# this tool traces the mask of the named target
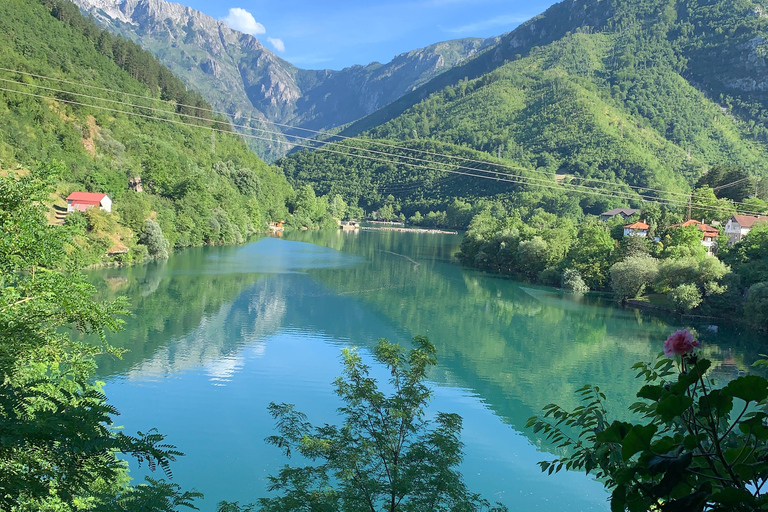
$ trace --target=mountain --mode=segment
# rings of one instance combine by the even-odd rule
[[[232,115],[238,123],[254,127],[253,133],[263,138],[255,147],[267,159],[285,154],[291,146],[283,136],[267,133],[281,130],[307,137],[307,132],[291,131],[290,127],[327,130],[346,124],[375,111],[425,83],[435,76],[496,43],[497,39],[465,39],[443,42],[399,55],[387,64],[375,63],[350,67],[339,71],[300,69],[281,59],[264,47],[255,37],[232,30],[224,23],[188,7],[162,0],[72,0],[86,13],[92,15],[97,22],[112,31],[136,42],[153,53],[178,76],[208,99],[216,108]],[[280,123],[287,126],[274,126],[270,122]]]
[[[228,121],[210,115],[210,106],[195,92],[187,91],[182,83],[152,55],[134,43],[109,34],[84,17],[77,7],[65,0],[5,0],[0,5],[0,78],[3,84],[0,93],[0,171],[46,168],[57,170],[57,190],[51,199],[58,211],[66,210],[65,197],[74,190],[106,193],[113,201],[113,214],[100,217],[99,211],[89,211],[85,216],[67,215],[64,221],[82,230],[78,239],[86,246],[85,263],[98,263],[106,252],[116,253],[117,261],[127,262],[142,255],[135,235],[143,231],[147,217],[157,222],[172,247],[236,242],[253,233],[265,231],[269,220],[282,220],[287,216],[286,201],[293,192],[279,170],[262,162],[247,146],[240,135],[231,132]],[[176,107],[179,102],[193,107]]]
[[[645,188],[644,195],[665,195],[652,189],[686,193],[697,179],[714,165],[734,165],[762,177],[768,169],[768,66],[768,9],[764,0],[592,0],[578,1],[566,0],[500,38],[499,43],[377,111],[349,125],[340,134],[346,136],[365,135],[360,141],[346,142],[337,149],[368,144],[370,139],[379,139],[393,145],[439,144],[442,153],[479,152],[474,158],[530,170],[527,176],[538,176],[538,186],[507,185],[509,192],[529,192],[514,200],[536,207],[531,197],[562,197],[557,210],[574,211],[573,197],[563,209],[564,192],[557,182],[570,179],[578,184],[614,190],[624,184]],[[398,188],[396,184],[425,172],[399,166],[399,172],[382,173],[377,170],[383,163],[361,163],[360,184],[372,181],[383,194],[361,187],[363,201],[374,209],[382,204],[388,187],[397,200],[415,207],[445,208],[452,195],[430,189]],[[311,160],[304,156],[290,156],[281,163],[293,183],[311,182],[321,190],[357,187],[348,175],[337,182],[329,171],[343,156],[317,151]],[[612,201],[580,195],[574,206],[596,212]],[[401,151],[377,146],[375,150],[389,153]],[[452,196],[473,198],[458,189]],[[588,180],[606,180],[618,185],[607,185]],[[395,183],[386,176],[398,176]]]

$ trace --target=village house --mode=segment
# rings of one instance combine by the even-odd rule
[[[635,222],[635,223],[624,226],[624,236],[632,236],[647,237],[650,227],[648,224],[641,222]]]
[[[602,221],[606,221],[611,219],[620,214],[625,220],[635,214],[641,214],[641,209],[623,208],[616,208],[603,213],[600,216]]]
[[[728,244],[732,245],[738,242],[749,233],[749,232],[757,222],[768,222],[768,216],[733,215],[726,224],[725,229],[725,234],[729,237]]]
[[[354,220],[349,220],[351,221],[341,221],[339,222],[340,228],[344,231],[356,231],[360,229],[360,226],[358,222]]]
[[[703,232],[701,244],[706,247],[708,252],[712,252],[712,248],[716,245],[716,241],[720,234],[719,230],[714,227],[697,220],[692,219],[680,224],[675,224],[670,227],[674,228],[696,226]]]
[[[112,201],[106,194],[100,193],[77,192],[73,192],[66,198],[67,204],[67,212],[83,211],[98,206],[102,211],[111,212]]]

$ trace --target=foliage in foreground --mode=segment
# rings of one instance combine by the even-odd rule
[[[113,419],[118,413],[107,401],[98,384],[92,382],[95,354],[104,353],[120,354],[106,343],[105,333],[121,328],[120,316],[125,313],[124,301],[100,303],[93,300],[94,288],[76,269],[69,268],[67,250],[72,248],[71,232],[65,227],[47,225],[44,203],[56,176],[34,173],[26,177],[0,176],[0,509],[12,512],[48,510],[59,512],[90,510],[109,512],[140,510],[163,512],[175,511],[182,506],[191,508],[199,493],[182,491],[177,485],[160,480],[147,479],[146,483],[135,487],[128,486],[127,464],[116,455],[133,457],[153,470],[160,468],[170,478],[170,463],[183,454],[153,429],[133,436],[112,428]],[[71,338],[71,329],[98,336],[101,344],[91,344]]]
[[[427,369],[436,364],[435,348],[425,337],[417,336],[414,340],[415,348],[407,352],[400,346],[382,338],[376,347],[374,357],[389,370],[391,395],[383,393],[356,351],[347,349],[343,350],[344,376],[335,380],[336,393],[345,404],[338,411],[345,421],[341,426],[330,425],[314,426],[290,404],[270,404],[270,412],[277,421],[278,435],[268,438],[268,442],[282,449],[288,458],[294,452],[317,464],[298,467],[286,466],[270,479],[270,491],[277,491],[279,496],[259,499],[258,509],[269,512],[290,511],[367,511],[376,512],[415,511],[457,512],[487,510],[500,512],[506,510],[502,505],[491,508],[488,502],[467,489],[456,467],[462,460],[461,417],[455,414],[438,413],[433,423],[425,418],[425,407],[433,394],[425,383]],[[221,502],[219,512],[255,511],[256,505],[241,506],[236,503]]]
[[[674,332],[665,343],[664,353],[670,357],[651,363],[638,363],[633,367],[646,383],[636,395],[642,400],[629,407],[641,420],[637,423],[609,421],[605,407],[605,394],[596,386],[587,385],[578,390],[583,404],[569,412],[554,404],[546,405],[544,417],[532,417],[527,425],[571,454],[540,463],[542,470],[552,473],[564,468],[584,470],[602,479],[611,493],[611,510],[636,512],[654,510],[671,511],[743,511],[768,510],[768,493],[764,488],[768,478],[768,379],[755,375],[742,376],[719,388],[706,374],[712,363],[695,352],[699,344],[687,330]]]

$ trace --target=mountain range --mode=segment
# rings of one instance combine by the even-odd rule
[[[768,1],[759,0],[564,0],[499,38],[450,41],[397,56],[392,62],[328,71],[303,71],[273,55],[251,36],[232,31],[225,24],[189,8],[159,0],[73,0],[101,24],[141,44],[216,106],[251,122],[255,129],[276,131],[272,123],[281,123],[282,134],[252,132],[269,139],[258,151],[271,160],[292,149],[283,136],[300,134],[303,127],[362,139],[337,146],[341,152],[360,151],[373,138],[429,153],[437,151],[505,165],[539,179],[538,185],[470,185],[466,177],[447,180],[444,172],[405,167],[390,155],[366,153],[367,160],[327,152],[297,152],[279,162],[292,184],[311,183],[319,193],[338,192],[367,209],[379,208],[387,195],[394,195],[408,214],[417,209],[444,208],[456,196],[468,199],[481,195],[524,191],[530,204],[557,196],[551,189],[565,178],[581,185],[614,189],[603,182],[646,188],[632,193],[637,197],[685,191],[714,165],[733,165],[762,177],[768,168]],[[556,208],[590,211],[627,201],[577,197]]]
[[[280,58],[262,45],[255,37],[231,29],[226,24],[189,7],[161,0],[72,0],[82,10],[111,31],[136,42],[153,53],[189,86],[202,93],[215,108],[231,115],[235,123],[252,127],[253,148],[268,161],[283,155],[293,146],[279,132],[308,137],[313,135],[300,128],[319,131],[332,129],[370,114],[424,84],[437,75],[496,43],[498,38],[483,39],[471,38],[442,42],[395,56],[389,63],[383,64],[377,62],[349,67],[339,71],[300,69]]]

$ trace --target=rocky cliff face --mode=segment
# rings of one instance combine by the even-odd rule
[[[289,132],[292,127],[324,131],[348,123],[373,112],[425,83],[438,74],[464,61],[469,57],[496,43],[496,39],[465,39],[440,43],[399,55],[387,64],[374,63],[347,68],[340,71],[299,69],[270,52],[253,36],[234,31],[224,23],[186,6],[161,0],[72,0],[80,9],[94,17],[98,23],[148,49],[190,86],[201,92],[216,108],[234,116],[236,124],[247,125],[240,130],[251,135],[252,146],[266,159],[271,160],[286,153],[292,146],[288,138],[277,132]]]

